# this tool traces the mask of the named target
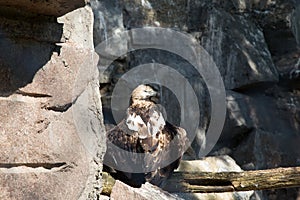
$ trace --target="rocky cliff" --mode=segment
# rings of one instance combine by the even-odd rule
[[[169,66],[181,74],[187,83],[171,77],[162,70],[160,76],[171,81],[173,86],[183,92],[190,87],[195,93],[193,97],[199,102],[194,108],[188,105],[182,107],[180,102],[189,102],[189,98],[184,95],[178,97],[171,87],[159,87],[161,103],[165,110],[165,115],[170,122],[179,125],[183,122],[197,128],[194,140],[191,145],[194,151],[185,155],[184,159],[197,161],[182,162],[193,166],[181,166],[179,170],[239,170],[251,170],[300,165],[300,151],[298,146],[300,141],[300,50],[300,5],[298,0],[120,0],[67,1],[63,0],[36,1],[26,0],[0,0],[0,81],[0,199],[100,199],[102,159],[105,148],[105,139],[103,119],[108,130],[119,120],[114,118],[113,113],[123,113],[122,108],[111,106],[111,100],[117,97],[113,105],[123,104],[124,97],[113,93],[121,77],[124,85],[130,86],[131,82],[123,76],[131,71],[135,78],[147,81],[143,74],[132,71],[136,67],[150,63],[154,68],[157,63]],[[167,28],[188,35],[197,45],[201,45],[209,57],[203,58],[207,64],[213,63],[218,70],[226,93],[225,105],[227,110],[224,124],[217,124],[222,128],[222,132],[216,133],[218,141],[209,152],[206,159],[200,160],[203,152],[210,144],[208,131],[214,115],[225,114],[216,112],[210,96],[213,89],[218,92],[220,88],[211,88],[205,83],[217,77],[204,77],[195,70],[189,61],[171,52],[161,49],[132,49],[121,36],[125,31],[146,27]],[[295,199],[299,198],[299,188],[277,190],[222,194],[178,194],[186,199]],[[109,49],[110,36],[120,36],[114,53],[125,52],[122,56],[106,57],[101,55],[99,45]],[[100,63],[113,59],[108,69],[103,74]],[[140,40],[136,45],[149,44],[154,41]],[[186,116],[192,116],[188,123],[184,121]],[[116,198],[120,193],[117,188],[114,192]],[[100,62],[94,49],[99,50]],[[162,43],[172,38],[163,38]]]
[[[101,184],[100,174],[102,167],[102,156],[105,149],[105,139],[102,119],[101,104],[99,91],[98,72],[96,66],[98,59],[93,47],[93,14],[91,8],[83,1],[32,1],[23,0],[19,1],[0,1],[0,49],[0,78],[1,82],[0,93],[0,199],[94,199],[99,196]]]
[[[210,54],[219,70],[226,89],[226,97],[227,113],[224,127],[221,135],[210,155],[230,155],[244,170],[273,168],[283,166],[299,166],[300,151],[298,145],[300,140],[299,129],[300,102],[299,67],[299,8],[298,1],[264,0],[233,0],[229,1],[183,0],[162,1],[152,0],[126,0],[118,1],[105,0],[91,2],[95,16],[94,29],[94,45],[98,45],[106,39],[125,30],[147,27],[158,27],[167,28],[189,34]],[[113,126],[114,120],[112,115],[110,102],[113,89],[120,77],[135,67],[147,63],[161,63],[171,66],[186,77],[195,91],[199,102],[199,108],[203,114],[200,118],[197,137],[192,145],[197,155],[201,154],[201,150],[206,144],[205,132],[209,126],[211,108],[206,87],[202,78],[191,70],[190,64],[175,55],[157,50],[149,49],[130,52],[114,60],[110,68],[100,80],[105,123],[109,127]],[[179,125],[181,113],[178,102],[174,101],[174,94],[166,88],[161,88],[162,105],[166,108],[168,119],[174,123]],[[297,199],[298,188],[272,191],[256,192],[252,199]],[[143,75],[135,74],[137,78]]]

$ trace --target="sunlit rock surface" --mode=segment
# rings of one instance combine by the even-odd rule
[[[105,150],[105,138],[100,98],[97,66],[98,56],[94,51],[92,35],[93,31],[93,14],[91,8],[85,5],[84,1],[71,2],[61,1],[0,1],[1,16],[0,31],[0,46],[2,50],[0,54],[0,112],[0,199],[91,199],[99,198],[101,187],[102,156]]]

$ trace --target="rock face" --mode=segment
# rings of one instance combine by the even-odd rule
[[[149,183],[143,184],[141,188],[133,188],[117,180],[112,190],[112,192],[110,198],[112,200],[128,199],[135,200],[146,200],[150,199],[157,200],[183,200],[183,199],[174,195],[168,193],[164,191],[156,186],[152,185]]]
[[[83,0],[68,1],[60,0],[38,1],[20,0],[14,1],[0,0],[0,91],[0,199],[100,199],[101,182],[102,157],[105,150],[103,117],[108,128],[112,127],[115,122],[111,112],[111,104],[112,92],[120,77],[130,70],[144,63],[160,63],[170,66],[186,78],[195,92],[201,113],[200,120],[191,122],[198,125],[197,136],[192,146],[196,154],[184,156],[191,159],[198,155],[207,144],[205,132],[210,125],[212,108],[206,83],[187,61],[172,53],[151,49],[133,51],[116,59],[106,73],[100,77],[103,110],[101,106],[97,65],[98,58],[93,49],[112,35],[118,35],[123,31],[147,26],[169,28],[191,35],[212,57],[223,79],[226,90],[227,115],[222,134],[211,155],[229,155],[245,170],[264,169],[285,166],[299,166],[300,94],[300,71],[299,1],[295,0],[174,0],[170,1],[144,0],[90,0],[91,9]],[[161,103],[165,108],[167,117],[170,122],[179,125],[182,114],[180,105],[173,92],[165,87],[160,87]],[[234,169],[241,170],[230,157],[226,156],[205,159],[202,163],[207,162],[202,169],[199,161],[184,161],[181,167],[189,162],[197,166],[197,170],[207,170],[216,167],[226,170],[232,165]],[[299,188],[271,191],[255,192],[251,199],[296,199],[299,195]],[[149,191],[159,191],[145,185],[145,196],[120,182],[111,198],[119,198],[123,190],[142,199],[149,199]],[[221,197],[248,199],[251,194],[240,194],[227,193]],[[193,199],[211,198],[217,199],[218,195],[204,197],[198,194],[187,197]],[[128,48],[127,44],[123,44],[120,39],[120,48]],[[181,83],[177,80],[176,86],[181,89]],[[141,77],[141,73],[134,76]]]
[[[236,151],[233,153],[235,158],[236,158],[237,162],[241,163],[243,168],[248,169],[255,170],[253,169],[271,168],[283,166],[283,167],[290,166],[299,166],[300,162],[300,159],[295,160],[292,158],[299,157],[300,153],[297,146],[299,142],[299,138],[295,137],[294,141],[291,141],[290,138],[282,134],[278,133],[275,136],[273,133],[260,130],[255,131],[251,132],[250,136],[238,146]],[[241,154],[242,155],[247,155],[247,157],[242,158]],[[248,145],[253,146],[249,149]]]
[[[43,15],[56,16],[56,17],[61,16],[71,11],[81,7],[85,6],[85,1],[81,0],[76,0],[71,2],[64,0],[50,0],[45,2],[41,1],[21,0],[12,1],[6,0],[1,0],[0,2],[1,6],[9,7],[13,7],[17,9],[21,9],[26,10],[29,12],[41,14]]]
[[[104,40],[103,33],[108,37],[121,31],[150,26],[157,27],[170,28],[192,35],[212,56],[222,76],[226,90],[227,115],[222,135],[211,154],[215,155],[230,154],[243,169],[262,169],[283,166],[294,166],[299,165],[299,151],[296,144],[299,139],[299,112],[300,108],[299,59],[299,2],[292,0],[233,0],[229,1],[189,0],[160,1],[148,0],[124,0],[122,1],[94,1],[99,2],[98,6],[93,6],[94,13],[102,13],[104,17],[96,25],[94,38],[98,38],[96,45]],[[211,109],[207,89],[203,80],[182,59],[175,55],[151,49],[149,50],[131,52],[115,60],[110,69],[100,80],[103,84],[101,88],[105,122],[109,128],[114,122],[111,112],[110,101],[112,97],[112,92],[120,77],[136,66],[147,63],[161,63],[171,66],[185,76],[196,92],[202,113],[199,125],[200,134],[192,145],[197,154],[201,151],[201,147],[206,145],[206,136],[202,133],[207,130],[210,120]],[[166,88],[161,88],[161,96],[170,121],[176,124],[182,113],[179,112],[180,105]],[[298,196],[298,188],[281,190],[257,192],[252,199],[294,199]],[[111,18],[105,16],[116,16]]]
[[[199,29],[196,31],[202,31],[201,43],[206,50],[212,55],[223,77],[224,83],[227,89],[237,89],[243,87],[248,87],[253,84],[257,84],[263,82],[276,82],[278,79],[278,74],[273,62],[269,51],[265,42],[263,33],[258,27],[245,17],[232,15],[221,9],[215,8],[210,8],[205,6],[200,8],[200,12],[203,13],[198,20],[204,20],[204,23],[199,24],[200,27],[205,27],[204,30]]]
[[[299,46],[300,42],[300,25],[299,21],[300,15],[300,5],[298,5],[295,9],[293,13],[292,12],[291,21],[292,25],[290,26],[292,26],[292,30],[298,44]]]
[[[94,29],[93,33],[94,43],[96,47],[100,42],[101,42],[110,37],[112,33],[117,33],[124,30],[122,16],[122,10],[119,1],[116,1],[105,0],[101,1],[91,1],[91,3],[93,10],[95,20],[94,21]]]
[[[79,1],[69,4],[63,1],[50,1],[46,3],[31,1],[0,1],[1,10],[11,6],[1,16],[1,33],[0,45],[2,50],[0,54],[0,78],[1,82],[0,91],[1,124],[0,129],[0,199],[94,199],[100,195],[101,181],[100,173],[102,168],[102,156],[105,149],[105,138],[99,89],[97,64],[98,56],[94,53],[92,36],[93,28],[93,14],[91,8],[85,5],[85,1]],[[78,7],[82,7],[57,19],[52,16],[60,16]],[[23,8],[27,11],[17,12],[18,8]]]

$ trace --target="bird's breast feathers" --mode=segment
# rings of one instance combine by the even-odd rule
[[[186,134],[184,130],[179,127],[174,126],[166,122],[163,115],[158,106],[154,105],[150,106],[130,106],[127,110],[127,117],[118,124],[115,128],[108,132],[108,139],[113,143],[119,147],[124,149],[128,151],[139,152],[147,152],[157,154],[153,152],[165,151],[174,137],[178,137],[180,142],[185,143]],[[182,149],[183,144],[179,144],[178,148]]]
[[[138,111],[140,112],[136,112],[135,113],[136,109],[128,109],[127,113],[126,124],[129,130],[136,132],[138,132],[138,137],[141,139],[145,139],[149,137],[154,137],[163,130],[164,127],[166,123],[164,118],[162,114],[157,108],[158,107],[153,107],[150,109],[142,109]]]

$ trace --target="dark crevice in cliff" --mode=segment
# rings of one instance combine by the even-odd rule
[[[51,110],[57,112],[65,112],[71,107],[73,103],[68,103],[64,105],[60,105],[52,106],[46,108],[47,110]]]
[[[56,112],[65,112],[69,110],[70,107],[71,109],[72,105],[74,105],[79,97],[82,93],[80,93],[72,102],[61,105],[59,105],[45,106],[41,107],[47,110],[50,110]]]
[[[27,96],[37,98],[47,98],[52,97],[51,95],[38,93],[34,93],[26,92],[19,90],[18,91],[17,89],[16,94],[19,94],[23,96]]]
[[[59,168],[65,166],[67,166],[67,163],[65,162],[59,162],[57,163],[0,163],[0,168],[5,168],[7,169],[16,167],[20,167],[37,168],[41,167],[49,170],[50,170],[54,168]]]

